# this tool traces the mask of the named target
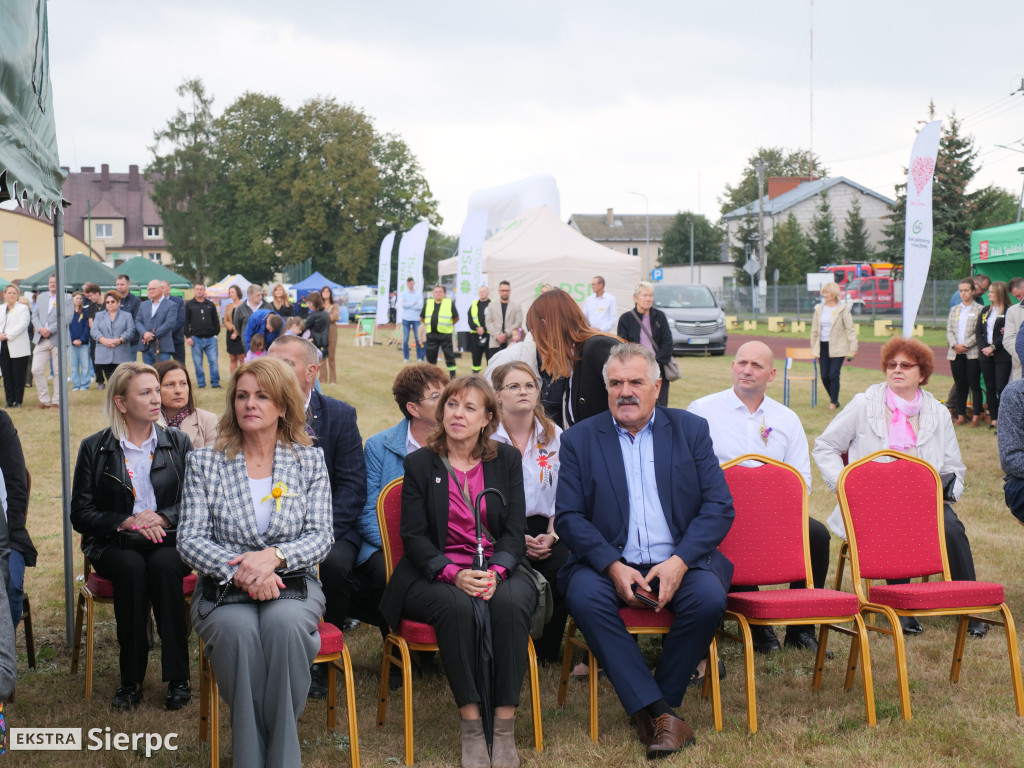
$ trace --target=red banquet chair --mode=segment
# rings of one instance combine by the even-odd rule
[[[813,585],[808,532],[808,493],[803,477],[794,467],[762,455],[746,454],[724,464],[723,469],[735,506],[735,520],[719,549],[734,565],[733,586],[755,586],[788,585],[782,589],[728,593],[725,621],[736,621],[740,628],[737,635],[719,629],[718,635],[742,643],[744,647],[747,717],[750,734],[757,731],[756,699],[751,625],[821,625],[812,685],[813,690],[820,690],[829,632],[836,631],[853,637],[843,686],[847,691],[853,686],[858,660],[861,665],[867,724],[874,727],[876,720],[868,638],[856,594],[809,587],[801,589],[787,588],[790,582],[802,580]],[[717,684],[717,663],[713,663],[712,685]],[[742,466],[755,460],[760,466]],[[842,623],[852,623],[854,628],[844,627]]]
[[[384,640],[378,701],[377,725],[380,729],[385,725],[390,665],[395,664],[402,672],[402,685],[405,765],[413,765],[414,739],[412,709],[412,665],[410,651],[437,651],[436,635],[431,625],[402,618],[398,632],[390,631]],[[387,484],[378,496],[377,515],[386,567],[386,573],[388,580],[404,551],[400,530],[402,478]],[[529,672],[535,751],[543,751],[543,740],[539,691],[539,679],[535,650],[531,637],[528,647]]]
[[[905,641],[899,624],[899,616],[959,616],[949,681],[958,682],[969,619],[1005,628],[1011,677],[1017,716],[1024,716],[1024,695],[1014,621],[1005,601],[1003,585],[997,583],[951,580],[945,543],[943,498],[941,480],[932,466],[921,459],[893,450],[879,450],[849,465],[840,474],[837,490],[849,547],[853,584],[863,614],[884,614],[889,628],[869,624],[867,629],[894,637],[898,684],[903,720],[911,720]],[[862,580],[904,579],[937,574],[941,579],[919,583],[863,586]],[[984,614],[1000,613],[1002,619]]]

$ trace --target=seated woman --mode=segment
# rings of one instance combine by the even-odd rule
[[[153,367],[131,361],[118,365],[107,382],[105,408],[108,427],[82,441],[74,474],[70,519],[75,530],[82,534],[81,547],[97,574],[111,581],[120,658],[120,684],[111,703],[114,709],[131,710],[141,703],[149,650],[147,623],[151,603],[161,641],[162,680],[168,681],[164,707],[175,711],[188,703],[191,697],[186,626],[186,607],[181,580],[190,572],[171,542],[165,542],[166,532],[177,524],[187,455],[193,449],[186,434],[160,425],[159,381]],[[126,541],[120,543],[118,535],[126,535]]]
[[[178,547],[183,559],[202,575],[192,606],[192,619],[231,712],[235,766],[293,766],[302,764],[296,722],[303,711],[310,682],[310,668],[320,648],[318,625],[326,603],[315,569],[333,544],[330,485],[321,449],[314,447],[305,427],[305,403],[295,375],[286,362],[265,356],[237,368],[231,379],[215,445],[193,452],[187,466]],[[288,592],[283,576],[290,574]]]
[[[864,393],[857,394],[814,442],[813,456],[829,489],[835,491],[844,465],[842,454],[846,453],[851,463],[878,450],[892,449],[913,455],[928,462],[941,475],[948,474],[954,477],[948,500],[955,501],[963,494],[965,469],[949,410],[921,387],[926,384],[934,370],[934,356],[930,348],[918,340],[895,337],[884,345],[881,355],[881,366],[887,381],[869,387]],[[972,553],[965,529],[950,503],[945,503],[945,536],[951,576],[955,580],[976,580]],[[838,505],[827,520],[828,528],[845,540],[845,530]],[[915,617],[901,617],[904,634],[919,634],[923,629]],[[971,621],[968,630],[974,636],[984,636],[988,624]]]
[[[561,661],[560,649],[567,615],[563,596],[557,586],[557,574],[570,553],[554,531],[555,499],[558,479],[560,436],[563,431],[548,418],[539,402],[540,381],[528,364],[518,361],[499,366],[493,371],[492,379],[500,411],[500,424],[494,436],[495,440],[515,447],[522,455],[524,489],[526,504],[526,553],[533,568],[543,574],[551,585],[554,599],[553,614],[536,646],[538,661],[555,665]]]
[[[491,440],[498,423],[497,405],[492,389],[482,377],[475,375],[453,379],[444,390],[437,408],[438,423],[426,446],[406,456],[402,500],[401,534],[405,551],[385,589],[380,610],[390,626],[397,628],[403,617],[433,625],[445,672],[461,715],[462,768],[507,768],[520,765],[514,742],[514,716],[527,663],[531,616],[538,599],[535,584],[518,568],[525,555],[525,504],[521,457],[514,448]],[[475,633],[466,629],[477,626],[474,605],[475,600],[485,600],[494,644],[491,680],[479,679],[480,646]],[[465,498],[474,499],[485,488],[495,488],[505,495],[504,505],[495,493],[488,495],[481,505],[481,516],[489,533],[484,540],[485,569],[472,568],[476,545],[474,514]],[[493,749],[489,758],[483,727],[482,692],[493,691]]]
[[[188,435],[194,448],[199,448],[213,445],[217,434],[217,417],[214,413],[197,408],[195,404],[191,379],[184,364],[174,359],[155,363],[155,367],[160,381],[161,409],[164,420],[169,428],[176,428]]]

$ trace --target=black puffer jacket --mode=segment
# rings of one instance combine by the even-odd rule
[[[656,359],[663,373],[664,366],[672,359],[673,343],[669,321],[666,315],[659,309],[653,307],[649,310],[651,318],[651,329],[654,342],[658,347]],[[620,316],[617,329],[618,335],[628,342],[641,343],[646,339],[634,309],[624,313]]]
[[[91,559],[98,558],[109,545],[116,544],[117,529],[133,512],[135,496],[119,440],[106,428],[82,441],[74,474],[70,520],[75,530],[82,534],[82,552]],[[157,443],[151,468],[150,477],[157,503],[157,511],[168,519],[172,527],[177,525],[187,455],[193,447],[186,433],[157,426]]]

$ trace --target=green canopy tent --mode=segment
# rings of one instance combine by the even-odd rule
[[[974,272],[988,275],[992,281],[1009,281],[1012,277],[1024,276],[1024,222],[978,230],[971,233],[971,263]]]
[[[0,154],[0,202],[12,199],[35,214],[52,218],[54,231],[54,259],[58,291],[65,289],[63,242],[63,211],[62,186],[65,175],[59,163],[49,70],[47,0],[0,0]],[[74,594],[72,548],[74,538],[70,523],[70,504],[72,471],[68,406],[68,363],[66,355],[60,355],[55,385],[60,391],[60,441],[66,643],[71,644]],[[68,323],[63,302],[57,302],[57,319],[60,324]]]
[[[2,278],[0,278],[0,291],[4,290],[7,286],[11,284],[10,281],[8,281]]]
[[[168,281],[172,289],[186,290],[194,286],[188,279],[182,277],[160,264],[145,257],[139,256],[122,263],[115,271],[119,274],[127,274],[131,279],[133,284],[144,287],[153,279]]]
[[[67,288],[73,290],[80,289],[85,282],[96,282],[102,290],[109,290],[115,288],[116,276],[115,272],[101,263],[82,253],[77,253],[66,258],[64,263],[65,269],[65,284]],[[20,286],[22,290],[36,291],[47,289],[49,277],[54,273],[55,267],[50,266],[22,280]]]

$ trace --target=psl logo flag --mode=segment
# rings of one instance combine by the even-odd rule
[[[406,280],[410,277],[414,278],[416,291],[422,292],[424,287],[423,272],[423,260],[426,242],[429,231],[429,224],[423,220],[414,226],[402,236],[399,245],[398,268],[398,285],[402,291],[406,286]]]
[[[392,232],[386,236],[380,248],[378,278],[377,283],[378,293],[376,313],[376,323],[380,325],[388,322],[391,264],[391,256],[396,233]]]
[[[917,136],[912,150],[908,172],[906,208],[904,270],[903,335],[911,337],[924,290],[930,265],[933,237],[932,188],[941,127],[941,121],[934,121],[925,125]]]
[[[471,212],[463,224],[459,241],[458,262],[455,285],[455,302],[459,317],[455,327],[456,331],[469,331],[468,315],[472,302],[477,299],[479,289],[482,283],[482,251],[487,223],[488,209],[482,209]]]

